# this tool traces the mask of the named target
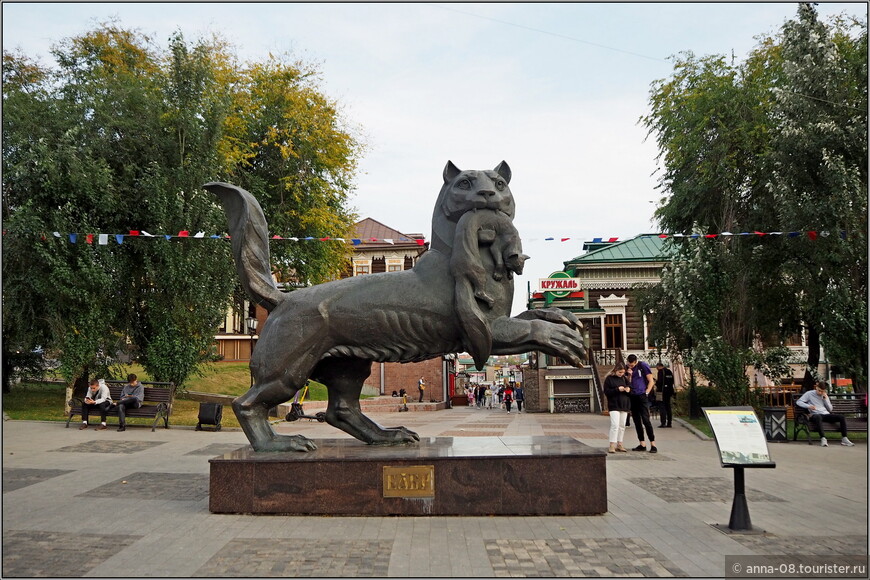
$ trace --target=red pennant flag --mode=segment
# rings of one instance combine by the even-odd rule
[[[185,230],[181,230],[183,231],[179,231],[178,236],[179,237],[189,237],[189,231]]]
[[[609,238],[608,241],[609,243],[613,243],[617,241],[618,241],[618,237],[611,237],[613,238]]]
[[[813,241],[814,241],[817,239],[818,235],[817,231],[808,231],[807,233],[809,238]]]
[[[322,237],[324,238],[320,238],[319,241],[326,241],[330,240],[330,237]]]
[[[754,233],[757,235],[762,236],[769,235],[765,232],[755,231]]]
[[[86,234],[86,243],[88,244],[92,244],[93,242],[93,240],[94,234]]]
[[[716,238],[718,234],[708,234],[704,236],[707,238]]]
[[[572,238],[561,238],[561,241],[564,242],[569,240]]]
[[[669,236],[666,234],[661,234],[657,237],[664,239],[665,239]]]
[[[140,235],[140,231],[136,230],[129,230],[129,235],[132,236],[138,236]]]
[[[276,234],[272,236],[272,239],[284,239],[279,235]]]
[[[421,246],[425,245],[425,243],[424,239],[417,239],[415,240],[417,244],[417,245]]]

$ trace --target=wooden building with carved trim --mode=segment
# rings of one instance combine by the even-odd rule
[[[584,340],[590,354],[588,367],[577,369],[554,357],[534,352],[528,370],[524,371],[527,405],[532,410],[559,412],[601,412],[605,407],[603,393],[598,389],[620,353],[623,357],[634,354],[651,364],[660,360],[671,366],[677,390],[687,385],[687,369],[661,352],[649,339],[649,321],[637,305],[636,298],[640,287],[659,284],[662,269],[673,257],[673,247],[656,234],[643,234],[628,240],[603,242],[599,240],[583,243],[585,253],[563,263],[563,272],[558,273],[563,282],[547,286],[566,286],[564,280],[571,280],[576,287],[569,292],[542,291],[538,288],[529,290],[528,308],[559,307],[573,312],[584,324]],[[806,336],[800,333],[787,339],[785,344],[792,352],[789,374],[781,378],[783,383],[794,383],[802,375],[807,352]],[[764,387],[767,383],[763,376],[751,367],[746,371],[753,385]],[[830,367],[823,349],[820,368],[830,375]],[[696,373],[699,384],[707,380]]]
[[[671,258],[663,240],[655,235],[640,235],[625,241],[597,241],[583,243],[585,253],[563,263],[563,269],[556,279],[571,280],[575,287],[561,292],[545,291],[539,287],[529,289],[528,309],[558,307],[573,312],[584,324],[583,335],[591,357],[588,366],[577,369],[558,358],[534,352],[530,368],[524,371],[527,405],[530,411],[571,412],[599,412],[607,408],[600,388],[601,380],[613,365],[617,349],[625,355],[634,352],[645,357],[655,345],[649,345],[647,321],[635,302],[638,285],[657,284],[660,280],[660,271]],[[544,282],[537,286],[549,287]]]

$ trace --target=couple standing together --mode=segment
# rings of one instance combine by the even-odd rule
[[[623,445],[625,427],[629,412],[633,418],[639,442],[633,451],[646,451],[644,430],[650,443],[649,453],[657,453],[653,428],[650,418],[650,410],[649,394],[655,387],[655,380],[648,364],[637,359],[636,355],[631,354],[627,358],[627,364],[617,363],[605,380],[604,388],[611,424],[609,434],[609,453],[628,451]]]

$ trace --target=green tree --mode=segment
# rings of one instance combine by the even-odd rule
[[[664,168],[659,187],[670,195],[655,214],[663,230],[687,235],[750,231],[764,227],[756,208],[763,190],[754,161],[766,154],[765,124],[767,99],[760,98],[759,67],[729,64],[724,56],[695,57],[692,53],[684,53],[675,59],[674,74],[670,79],[655,82],[651,94],[652,113],[641,120],[657,138]],[[644,307],[655,312],[654,334],[671,333],[670,343],[659,335],[660,344],[669,344],[672,351],[692,349],[693,365],[721,390],[727,404],[746,404],[749,391],[745,369],[756,357],[753,343],[760,316],[756,306],[767,301],[745,263],[752,260],[755,246],[737,235],[723,241],[689,238],[678,244],[675,259],[664,269],[660,289],[641,300]]]
[[[304,204],[293,198],[283,200],[283,211],[306,219],[309,235],[335,235],[349,230],[353,217],[344,207],[360,145],[347,133],[343,133],[334,108],[306,105],[328,103],[311,79],[298,81],[292,90],[278,83],[258,87],[248,81],[262,65],[241,65],[232,57],[232,47],[218,37],[189,44],[179,33],[172,36],[165,51],[141,34],[109,22],[85,34],[62,41],[52,51],[56,67],[44,67],[21,54],[3,52],[3,199],[4,221],[3,297],[4,374],[11,354],[41,345],[58,352],[62,372],[71,382],[106,372],[107,357],[123,346],[137,351],[146,370],[156,379],[182,383],[211,353],[214,335],[237,285],[227,240],[131,236],[105,245],[84,243],[87,232],[126,233],[131,229],[171,235],[181,231],[218,233],[226,230],[226,219],[217,201],[200,187],[206,181],[220,180],[266,184],[258,190],[268,211],[282,172],[294,168],[294,191],[323,190],[324,175],[330,179],[331,194],[312,198],[315,216],[307,216]],[[261,144],[252,134],[284,135],[293,127],[329,127],[307,151],[300,136],[295,166],[260,162]],[[291,255],[296,273],[315,279],[333,266],[321,263],[347,250],[337,242],[338,251]],[[290,72],[295,66],[270,58],[270,67]],[[69,243],[66,232],[78,233],[78,243]]]
[[[347,237],[356,217],[346,207],[361,144],[344,126],[336,103],[327,98],[317,89],[318,72],[309,65],[299,62],[284,62],[270,56],[266,62],[249,65],[240,71],[236,85],[241,88],[233,94],[232,111],[227,119],[226,136],[234,145],[234,165],[228,168],[228,179],[256,195],[267,215],[272,233],[297,237]],[[345,243],[300,243],[280,242],[272,244],[273,267],[281,280],[318,283],[339,277],[350,255],[349,248]]]
[[[819,360],[819,344],[824,345],[828,357],[853,377],[855,385],[867,385],[867,188],[867,24],[838,19],[832,27],[821,22],[812,4],[801,4],[797,19],[785,23],[781,36],[783,66],[773,93],[775,97],[771,113],[776,122],[772,135],[769,184],[778,223],[792,230],[817,231],[814,239],[785,240],[768,250],[782,260],[781,275],[790,282],[811,338],[805,390],[810,388]]]
[[[795,44],[793,28],[807,25],[803,21],[787,23],[779,37],[764,38],[744,62],[736,63],[718,55],[699,58],[688,52],[676,57],[673,76],[653,83],[650,95],[651,112],[641,120],[658,142],[663,169],[658,183],[665,196],[655,215],[665,232],[701,236],[678,242],[677,258],[664,270],[660,287],[648,291],[642,300],[644,308],[655,313],[652,335],[678,352],[694,345],[692,363],[725,394],[726,404],[749,402],[747,364],[763,368],[781,367],[782,349],[759,349],[759,343],[777,346],[783,337],[799,329],[802,321],[812,324],[822,315],[844,322],[838,327],[849,332],[848,338],[825,334],[831,358],[840,353],[834,343],[862,341],[858,318],[865,318],[863,341],[866,346],[866,303],[862,314],[854,312],[856,301],[839,297],[826,303],[824,309],[813,309],[812,301],[820,302],[835,281],[854,274],[849,268],[860,263],[860,235],[843,240],[837,234],[844,229],[866,231],[866,187],[866,117],[852,113],[835,119],[814,115],[805,107],[790,122],[782,104],[785,95],[807,94],[794,79],[797,69],[807,76],[807,84],[826,84],[825,76],[837,76],[838,87],[862,86],[866,112],[866,61],[861,75],[860,43],[835,21],[833,36],[850,49],[845,56],[827,44],[826,61],[818,58],[812,61]],[[808,125],[820,130],[841,127],[851,134],[863,134],[863,148],[856,138],[838,142],[838,163],[829,163],[821,141],[803,143],[807,155],[800,159],[788,140],[795,137],[795,127]],[[833,205],[841,214],[838,219],[812,219],[814,212],[825,211],[828,193],[806,188],[808,181],[788,183],[779,177],[792,169],[796,175],[822,164],[828,168],[818,170],[841,185],[839,195],[849,202]],[[815,246],[809,239],[771,236],[717,236],[723,232],[790,231],[825,230],[834,233]],[[797,264],[811,264],[813,272],[824,271],[825,276],[809,284]],[[843,103],[845,95],[824,94],[816,97]],[[854,247],[849,264],[846,268],[845,247]],[[836,68],[837,73],[821,72],[821,63]],[[866,255],[862,282],[866,298]],[[863,169],[863,195],[857,195]],[[840,246],[835,253],[825,246]],[[866,48],[866,24],[862,40]]]

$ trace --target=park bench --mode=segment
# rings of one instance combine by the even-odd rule
[[[847,432],[868,431],[867,408],[862,397],[853,399],[839,399],[831,398],[832,413],[843,415],[846,419]],[[809,422],[809,411],[797,405],[797,399],[794,400],[793,406],[795,426],[792,441],[796,441],[799,432],[806,432],[808,444],[812,444],[811,431],[815,431],[815,426]],[[826,431],[835,432],[836,426],[825,424]]]
[[[156,382],[146,382],[141,382],[144,389],[144,399],[142,405],[136,409],[127,409],[125,413],[126,418],[153,418],[152,431],[154,431],[158,422],[162,417],[165,428],[169,428],[169,417],[171,413],[176,387],[174,383]],[[66,424],[67,429],[74,415],[81,416],[83,397],[74,397],[69,401],[70,411]],[[113,401],[118,401],[125,381],[106,380]],[[118,416],[117,407],[112,407],[107,412],[107,416]],[[90,415],[98,415],[100,411],[94,410]]]

